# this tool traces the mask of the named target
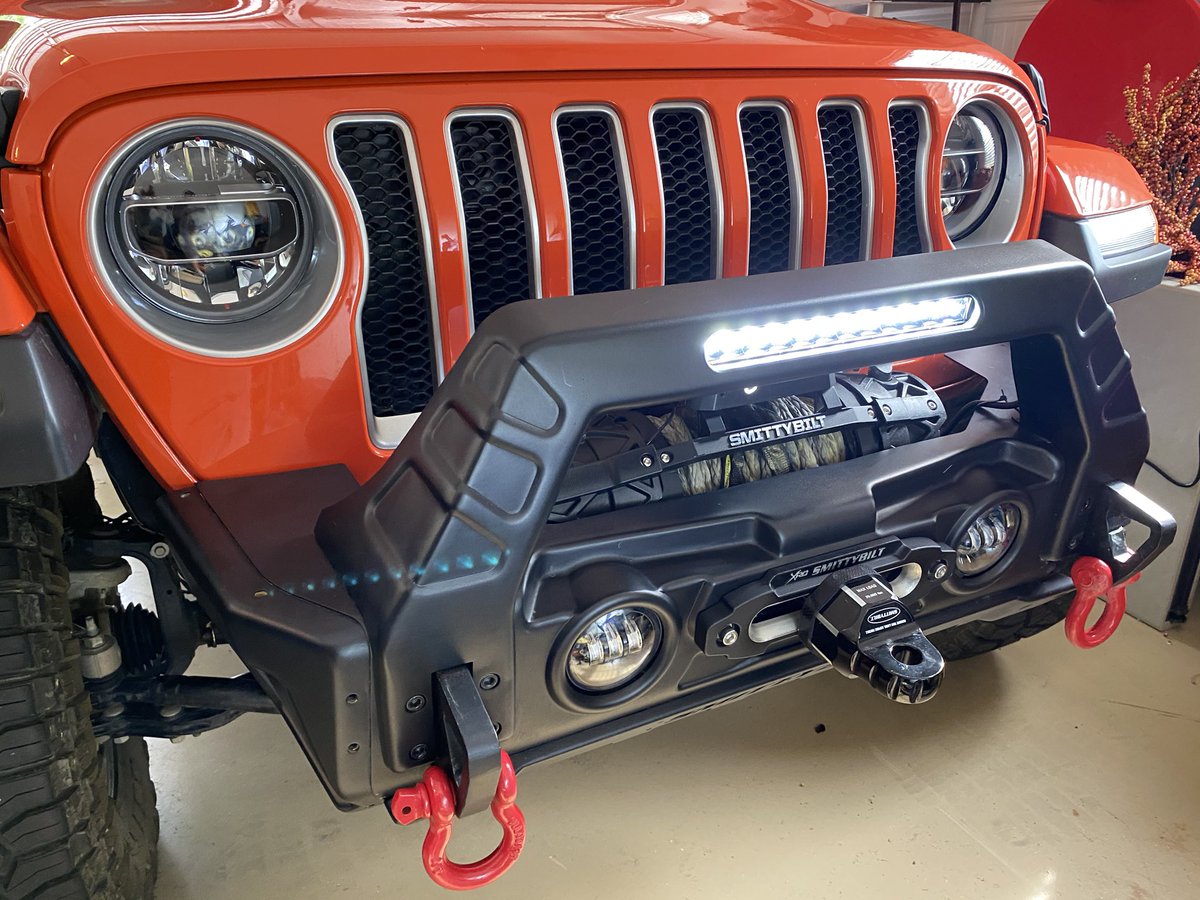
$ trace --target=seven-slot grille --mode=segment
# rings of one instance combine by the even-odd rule
[[[893,254],[904,255],[926,249],[923,191],[928,120],[923,108],[907,101],[888,108],[889,135],[868,135],[865,112],[849,101],[827,101],[817,108],[815,129],[799,129],[784,101],[756,100],[743,104],[735,118],[742,158],[718,156],[713,122],[701,103],[661,103],[648,113],[654,158],[629,158],[620,121],[608,107],[562,107],[549,125],[557,156],[557,178],[567,219],[571,294],[600,293],[631,287],[635,270],[635,175],[641,167],[653,166],[662,201],[663,282],[684,283],[720,278],[726,229],[721,183],[745,178],[748,203],[745,242],[749,274],[786,270],[799,266],[805,193],[799,160],[809,158],[808,172],[824,173],[825,209],[806,216],[825,220],[824,264],[831,265],[868,258],[877,222],[873,221],[874,174],[870,147],[891,142],[896,185]],[[428,236],[420,206],[413,144],[396,119],[337,123],[332,132],[334,156],[361,210],[370,259],[368,282],[361,310],[363,361],[372,414],[377,420],[420,412],[438,379],[436,296],[430,285]],[[523,129],[535,126],[504,110],[462,110],[447,119],[447,157],[459,206],[462,254],[474,325],[507,303],[541,295],[537,215]],[[796,135],[814,132],[821,138],[818,148],[798,142]],[[538,191],[550,184],[539,171]]]

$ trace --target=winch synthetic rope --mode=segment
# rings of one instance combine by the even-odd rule
[[[847,456],[844,438],[840,433],[829,433],[738,452],[692,464],[678,471],[685,494],[692,495],[710,492],[732,485],[844,461]],[[754,404],[737,411],[738,425],[744,427],[790,420],[812,415],[816,410],[815,403],[808,397],[790,396]],[[673,444],[691,441],[695,435],[680,411],[676,410],[664,417],[649,416],[662,435]]]

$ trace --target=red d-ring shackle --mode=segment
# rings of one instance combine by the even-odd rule
[[[1080,649],[1090,649],[1098,646],[1112,636],[1126,612],[1126,586],[1140,578],[1140,572],[1124,584],[1114,586],[1111,568],[1101,559],[1090,557],[1082,557],[1073,564],[1070,574],[1076,589],[1076,595],[1070,606],[1065,622],[1065,629],[1068,640]],[[1086,624],[1097,598],[1106,597],[1106,606],[1100,618],[1089,630]]]
[[[496,792],[490,806],[493,815],[503,828],[503,836],[498,847],[484,859],[468,864],[459,864],[446,859],[446,849],[451,838],[455,809],[455,791],[450,778],[440,766],[431,766],[425,771],[422,781],[413,787],[396,791],[390,802],[391,815],[400,824],[407,825],[419,819],[429,818],[430,824],[422,849],[424,867],[433,881],[445,888],[455,890],[470,890],[490,883],[505,873],[517,860],[523,847],[526,834],[523,814],[516,805],[517,776],[508,752],[501,751],[501,770]]]

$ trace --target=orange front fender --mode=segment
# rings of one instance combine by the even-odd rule
[[[17,334],[23,332],[32,322],[39,309],[32,293],[13,255],[6,235],[0,232],[0,335]]]
[[[1094,145],[1057,137],[1048,137],[1046,144],[1048,160],[1044,212],[1070,219],[1078,219],[1131,209],[1152,203],[1152,195],[1131,163],[1115,151]]]

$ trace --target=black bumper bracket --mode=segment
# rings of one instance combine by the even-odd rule
[[[434,679],[435,701],[437,705],[444,755],[455,791],[456,812],[460,817],[485,811],[495,796],[501,769],[501,750],[497,736],[497,729],[484,705],[470,668],[464,665],[435,673]]]

